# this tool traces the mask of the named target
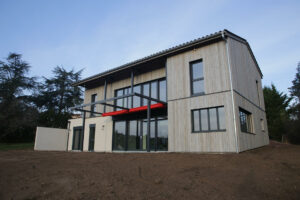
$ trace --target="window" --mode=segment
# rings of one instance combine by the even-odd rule
[[[164,79],[158,79],[160,80],[156,80],[136,85],[133,88],[133,92],[142,94],[153,98],[163,100],[161,101],[165,101],[167,100],[166,87],[166,80]],[[137,96],[133,96],[133,101],[131,101],[132,98],[130,97],[119,99],[115,101],[115,105],[126,108],[138,107],[142,106],[147,105],[147,99],[143,99]],[[127,88],[122,88],[115,91],[115,95],[116,97],[125,95],[131,93],[131,91],[130,87],[125,87]],[[158,102],[152,101],[151,100],[151,104],[155,104]],[[115,109],[118,110],[122,110],[119,108]]]
[[[223,105],[222,107],[207,108],[203,109],[192,110],[192,132],[201,132],[220,131],[225,131],[225,113]]]
[[[92,105],[91,106],[91,111],[90,116],[93,117],[94,115],[93,111],[94,113],[95,111],[96,105],[94,104]],[[92,94],[91,97],[91,103],[95,102],[97,97],[97,94]]]
[[[264,120],[262,119],[260,119],[261,126],[261,130],[264,132],[265,131],[265,127]]]
[[[204,92],[204,81],[203,68],[203,64],[202,60],[193,62],[190,63],[190,67],[191,85],[191,93],[192,95],[203,94]]]
[[[162,80],[160,81],[159,82],[159,99],[163,101],[167,101],[166,94],[167,96],[166,89],[166,80]]]
[[[147,119],[143,119],[133,120],[128,120],[116,121],[114,122],[113,141],[113,150],[136,151],[138,150],[143,151],[147,151],[147,141],[148,137],[147,132]],[[168,150],[168,118],[160,116],[162,117],[155,117],[150,119],[150,145],[149,147],[151,151],[163,151]]]
[[[258,98],[258,102],[260,107],[261,105],[261,104],[259,92],[259,84],[257,79],[256,81],[256,87]]]
[[[242,132],[251,133],[252,133],[252,114],[249,112],[241,108],[239,110],[240,123],[241,129]]]
[[[89,145],[88,150],[90,151],[94,151],[95,137],[95,124],[91,124],[90,126],[89,139]]]

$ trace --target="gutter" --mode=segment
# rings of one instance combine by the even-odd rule
[[[232,105],[233,118],[234,130],[235,137],[236,149],[236,153],[239,153],[239,145],[237,133],[236,122],[236,117],[235,106],[234,95],[232,79],[231,64],[231,62],[229,52],[228,42],[226,37],[225,36],[224,31],[222,31],[222,38],[224,39],[226,47],[227,63],[229,72],[230,86],[231,95]]]

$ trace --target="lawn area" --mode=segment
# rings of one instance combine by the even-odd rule
[[[34,143],[0,143],[0,151],[15,150],[33,150],[34,146]]]
[[[91,199],[157,199],[189,199],[231,199],[244,200],[268,199],[272,200],[279,199],[300,200],[300,146],[276,143],[267,146],[238,154],[208,154],[186,153],[108,153],[74,152],[50,152],[23,150],[0,151],[0,199]],[[24,146],[30,147],[30,144]]]

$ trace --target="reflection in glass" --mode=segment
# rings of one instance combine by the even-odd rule
[[[202,62],[198,62],[193,64],[192,65],[192,72],[193,80],[195,79],[202,78],[203,76],[203,64]]]
[[[155,130],[156,132],[155,127],[155,122],[152,118],[150,124],[150,148],[151,150],[155,150],[155,142],[156,144],[155,137]]]
[[[117,150],[125,150],[125,142],[126,126],[126,122],[124,121],[118,121],[120,122],[115,122],[114,137],[115,138],[114,141],[115,141],[114,145],[114,149]]]
[[[224,107],[220,107],[218,108],[219,120],[219,128],[220,130],[224,130],[226,129],[225,122],[225,112]]]
[[[166,101],[166,80],[161,80],[163,81],[159,81],[159,99],[163,101]]]
[[[200,125],[199,114],[199,110],[194,110],[193,113],[193,123],[194,127],[193,125],[193,131],[200,131]]]
[[[128,139],[128,150],[135,150],[139,149],[139,145],[138,128],[138,124],[136,120],[132,120],[134,121],[129,121],[129,128],[128,132],[129,130]]]
[[[216,108],[211,108],[210,110],[209,108],[210,123],[210,130],[216,130],[218,129],[217,124],[217,112]]]
[[[148,83],[144,84],[143,85],[143,95],[148,96],[150,96],[150,84]],[[143,105],[147,105],[147,99],[143,98]]]
[[[204,91],[204,80],[196,80],[198,81],[194,81],[193,84],[193,94],[197,94],[205,92]]]
[[[166,119],[162,120],[158,120],[157,123],[157,150],[168,150],[168,120]]]
[[[155,81],[156,82],[152,82],[151,85],[151,97],[155,99],[157,99],[157,93],[158,95],[157,86],[157,82]],[[152,101],[151,100],[151,104],[155,104],[158,102]]]
[[[140,97],[136,96],[134,96],[133,99],[133,107],[140,107],[140,101],[141,101]],[[134,89],[134,92],[141,94],[141,86],[139,85],[135,85],[137,86],[134,86],[133,91]]]
[[[201,120],[201,131],[208,131],[208,116],[207,109],[202,109],[204,110],[200,110]]]

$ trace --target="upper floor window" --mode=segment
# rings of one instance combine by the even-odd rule
[[[166,91],[167,91],[166,86],[166,80],[164,79],[157,79],[159,80],[155,80],[135,85],[133,88],[133,92],[142,94],[146,96],[165,101],[167,100],[167,96]],[[139,96],[134,96],[133,98],[129,97],[121,99],[115,100],[115,104],[121,107],[127,108],[138,107],[145,105],[147,105],[147,99],[138,97]],[[115,96],[123,96],[123,95],[131,93],[130,87],[125,87],[127,88],[122,88],[115,91]],[[154,104],[158,102],[152,101],[151,100],[151,104]],[[122,110],[119,108],[115,110]]]
[[[221,131],[225,131],[225,111],[223,105],[222,107],[206,108],[202,109],[192,110],[192,131],[195,132],[202,132]]]
[[[195,61],[190,63],[191,88],[191,94],[194,95],[200,94],[204,94],[204,81],[203,68],[203,64],[202,60],[198,60],[200,61]]]
[[[240,124],[242,133],[243,132],[249,133],[253,133],[252,122],[252,114],[249,112],[241,108],[239,110]]]
[[[91,104],[91,111],[90,116],[94,116],[94,113],[92,112],[95,112],[95,107],[96,109],[95,105],[96,106],[94,103],[92,106]],[[91,103],[95,102],[97,97],[97,94],[92,94],[91,97]]]
[[[259,106],[261,106],[261,104],[259,92],[259,83],[257,79],[256,82],[256,88],[258,100]]]

